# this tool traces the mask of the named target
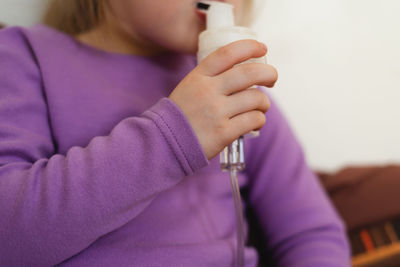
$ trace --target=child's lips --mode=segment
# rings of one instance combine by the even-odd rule
[[[200,19],[203,23],[206,23],[206,15],[205,13],[200,11],[196,8],[195,10],[196,14]]]

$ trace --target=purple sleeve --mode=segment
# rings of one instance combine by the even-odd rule
[[[49,124],[47,108],[39,71],[28,47],[6,44],[0,39],[0,249],[0,266],[51,266],[83,250],[100,237],[120,227],[140,214],[160,192],[174,186],[186,176],[191,174],[208,163],[192,129],[179,109],[169,99],[162,99],[154,106],[140,116],[127,118],[116,125],[108,136],[94,137],[87,147],[73,147],[64,155],[56,154]]]
[[[246,159],[247,171],[251,178],[249,200],[251,205],[257,216],[265,235],[267,242],[267,246],[272,253],[274,262],[279,266],[296,266],[300,267],[323,266],[327,267],[340,266],[350,266],[350,253],[344,226],[317,180],[306,164],[302,150],[292,133],[284,118],[274,103],[267,115],[267,120],[260,137],[249,141],[249,155]]]

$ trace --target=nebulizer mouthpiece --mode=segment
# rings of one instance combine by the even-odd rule
[[[202,10],[207,14],[206,25],[207,30],[216,29],[227,27],[235,26],[234,14],[233,11],[234,7],[230,4],[225,3],[221,2],[211,1],[202,1],[197,3],[197,9]]]
[[[197,55],[198,63],[210,54],[219,48],[235,41],[246,39],[252,39],[257,40],[257,34],[252,30],[245,27],[235,26],[234,7],[229,4],[217,1],[199,1],[197,4],[197,9],[206,14],[206,30],[199,34],[199,47]],[[242,136],[223,150],[220,154],[220,166],[223,171],[229,171],[234,203],[236,214],[237,236],[237,244],[236,267],[244,266],[244,230],[243,213],[237,176],[238,171],[242,171],[245,167],[244,154],[244,136]],[[255,58],[239,64],[251,63],[249,62],[265,63],[265,57]],[[258,136],[258,132],[253,132],[246,135],[251,137]]]
[[[258,39],[257,34],[252,30],[245,27],[235,26],[234,7],[230,4],[217,1],[208,1],[206,0],[197,2],[197,8],[202,12],[206,14],[206,30],[199,34],[199,49],[197,55],[198,62],[200,62],[210,54],[219,48],[235,41],[246,39]],[[245,168],[244,155],[244,137],[240,137],[240,138],[224,149],[220,155],[221,168],[225,171],[229,171],[233,166],[237,171],[241,171]],[[253,62],[258,63],[265,63],[265,57],[254,58],[240,64],[242,64]],[[250,133],[246,134],[246,137],[257,137],[259,132],[253,131]]]

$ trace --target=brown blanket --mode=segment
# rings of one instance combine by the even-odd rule
[[[347,224],[348,230],[394,218],[400,216],[400,165],[390,165],[388,166],[377,166],[349,167],[333,174],[323,173],[319,173],[320,178],[337,209]]]

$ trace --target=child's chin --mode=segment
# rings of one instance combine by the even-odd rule
[[[192,47],[185,52],[185,53],[190,54],[196,54],[198,49],[197,50],[197,45],[193,47]]]
[[[180,53],[189,54],[196,54],[198,49],[198,47],[197,42],[192,43],[194,44],[190,44],[186,43],[185,45],[182,45],[174,47],[170,47],[170,49],[169,50]]]

